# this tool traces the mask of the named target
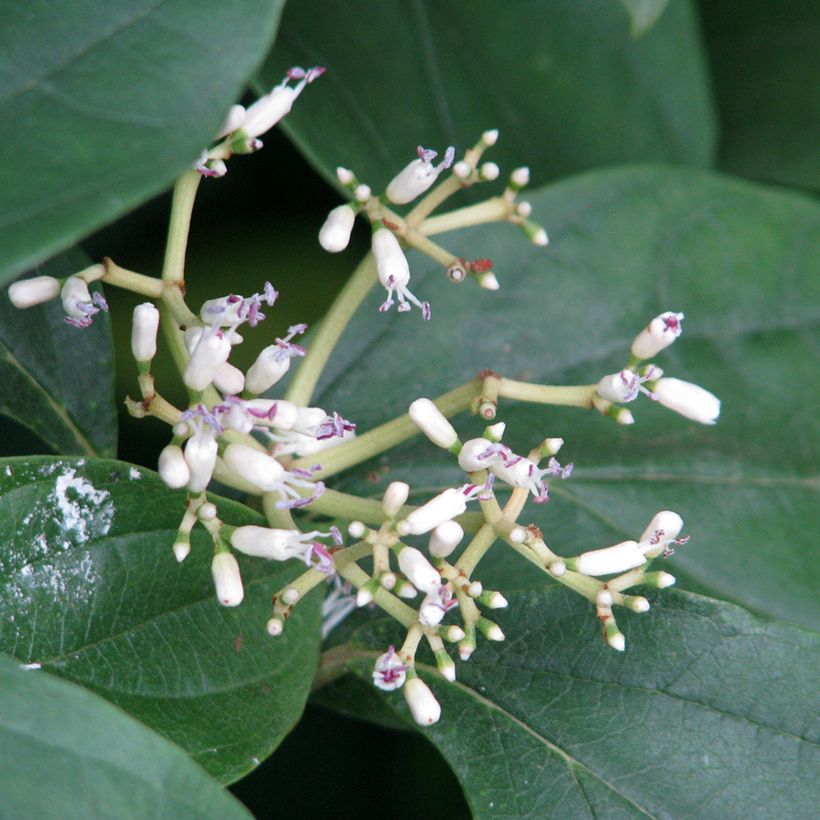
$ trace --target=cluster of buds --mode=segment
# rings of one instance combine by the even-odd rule
[[[602,413],[613,416],[620,424],[631,424],[635,421],[632,412],[621,405],[634,401],[641,393],[666,407],[694,421],[704,424],[714,424],[720,413],[720,400],[713,394],[700,386],[675,378],[664,377],[664,371],[652,363],[644,364],[645,360],[652,358],[674,342],[682,333],[683,313],[666,312],[654,318],[632,343],[630,359],[625,368],[618,372],[603,377],[596,386],[595,405]]]
[[[340,184],[350,195],[351,201],[333,208],[319,231],[319,242],[327,252],[338,253],[348,246],[357,214],[361,213],[370,221],[372,232],[372,250],[378,281],[386,289],[386,298],[378,310],[385,312],[398,302],[398,312],[410,311],[413,305],[420,309],[425,320],[429,320],[431,313],[429,302],[421,300],[410,290],[410,269],[402,245],[418,249],[442,265],[452,282],[462,282],[469,274],[485,289],[497,291],[499,284],[489,259],[466,260],[449,252],[429,238],[432,234],[491,221],[507,221],[519,225],[528,239],[538,245],[547,245],[546,230],[529,219],[532,209],[528,201],[517,202],[517,195],[529,183],[529,170],[525,167],[514,169],[502,195],[493,197],[478,205],[433,217],[429,214],[451,195],[473,184],[497,180],[501,171],[494,162],[480,162],[483,152],[498,140],[498,130],[484,132],[478,143],[457,162],[454,146],[447,148],[441,161],[436,164],[437,151],[418,145],[417,156],[391,180],[381,197],[374,196],[370,186],[361,182],[351,169],[337,167],[337,177]],[[452,171],[447,179],[405,217],[398,216],[389,206],[410,204],[429,191],[445,170]]]

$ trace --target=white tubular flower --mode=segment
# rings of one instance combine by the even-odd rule
[[[456,522],[451,520],[443,523],[432,530],[428,546],[428,550],[433,557],[444,558],[449,557],[463,538],[464,534],[463,528]]]
[[[635,388],[636,383],[639,378],[638,374],[631,370],[626,369],[616,373],[607,375],[598,382],[596,389],[599,396],[608,401],[615,403],[629,402],[637,398],[638,392]]]
[[[721,402],[714,394],[697,385],[674,378],[660,378],[654,385],[652,389],[655,398],[664,406],[694,421],[704,424],[714,424],[720,414]]]
[[[196,493],[205,490],[212,476],[218,453],[218,445],[212,433],[205,429],[203,432],[195,434],[185,443],[184,456],[190,471],[190,476],[187,486],[191,492]]]
[[[672,540],[676,539],[683,528],[683,521],[680,515],[672,511],[665,510],[657,513],[652,519],[641,536],[639,541],[642,543],[652,542],[657,543],[661,540]]]
[[[418,725],[425,726],[435,723],[439,720],[441,713],[441,707],[429,687],[419,677],[413,677],[404,684],[403,691],[407,704],[414,720]]]
[[[219,367],[227,361],[231,351],[231,344],[226,334],[221,331],[203,331],[193,350],[183,375],[183,381],[190,390],[197,391],[203,391],[212,383]]]
[[[620,573],[639,566],[645,563],[647,559],[640,545],[634,541],[625,541],[618,544],[605,548],[583,553],[578,557],[576,564],[577,571],[585,575],[598,576]]]
[[[221,392],[226,395],[235,395],[243,392],[245,381],[245,377],[241,370],[228,362],[224,362],[217,369],[214,375],[213,382],[214,386]]]
[[[306,552],[310,549],[313,538],[321,534],[317,532],[303,533],[299,530],[277,529],[249,525],[236,528],[231,534],[230,540],[233,547],[241,552],[250,556],[282,561],[292,558],[305,558]]]
[[[420,398],[411,403],[408,411],[411,421],[435,444],[442,448],[449,449],[455,445],[458,440],[458,436],[454,428],[433,402],[427,398]]]
[[[437,626],[442,620],[447,611],[459,605],[452,592],[448,585],[442,584],[432,591],[427,592],[419,608],[419,622],[424,626],[430,627]]]
[[[236,104],[231,106],[225,118],[214,139],[218,140],[225,136],[232,133],[240,128],[245,121],[246,113],[246,109],[241,105]]]
[[[413,547],[404,547],[399,554],[398,561],[400,570],[418,590],[427,593],[437,591],[441,585],[441,577],[437,570],[432,566],[424,555],[417,549]]]
[[[223,459],[226,465],[238,475],[261,490],[270,492],[280,488],[285,470],[281,464],[266,453],[245,445],[233,443],[228,445],[223,454]]]
[[[406,502],[409,494],[410,486],[404,482],[394,481],[389,484],[385,491],[382,501],[382,508],[385,514],[388,518],[392,518],[396,516]]]
[[[492,442],[483,437],[471,439],[464,443],[458,455],[459,466],[466,472],[470,473],[475,471],[489,469],[491,465],[506,457],[511,455],[509,448],[497,442]]]
[[[215,554],[211,565],[213,579],[217,597],[220,604],[227,607],[234,607],[240,604],[244,596],[244,591],[239,567],[235,557],[230,552],[220,552]]]
[[[43,275],[16,282],[10,286],[8,291],[9,299],[16,308],[26,308],[49,301],[60,295],[61,289],[60,282],[54,277]]]
[[[90,326],[94,316],[102,310],[108,311],[108,306],[102,294],[98,292],[91,294],[87,284],[84,280],[76,276],[71,276],[64,283],[60,294],[64,310],[66,314],[65,321],[74,327],[83,328]]]
[[[418,146],[418,158],[410,162],[389,184],[386,190],[386,196],[393,204],[407,204],[429,189],[440,175],[441,171],[452,166],[455,150],[452,146],[447,149],[443,161],[436,166],[432,163],[438,152]]]
[[[384,691],[392,691],[403,686],[405,682],[407,666],[401,660],[394,647],[390,646],[387,652],[381,655],[376,659],[372,675],[373,682],[376,687]]]
[[[261,394],[277,383],[288,371],[290,366],[290,356],[280,357],[281,349],[276,345],[271,345],[262,350],[256,360],[247,371],[245,382],[246,389],[252,394]]]
[[[682,332],[681,322],[684,318],[684,313],[666,312],[654,318],[649,324],[634,340],[631,347],[632,355],[641,360],[650,358],[673,343]]]
[[[132,324],[131,346],[132,354],[137,362],[148,362],[156,355],[157,345],[157,334],[159,323],[159,312],[153,303],[147,302],[136,306],[133,311]]]
[[[572,473],[574,465],[570,463],[562,467],[555,458],[550,458],[546,468],[539,468],[532,460],[513,454],[509,454],[490,464],[489,469],[494,476],[512,486],[526,488],[532,493],[535,503],[544,503],[549,500],[547,483],[542,479],[547,475],[553,475],[561,479],[569,478]]]
[[[458,488],[449,488],[409,514],[407,518],[397,524],[397,529],[400,535],[412,534],[416,535],[423,534],[456,517],[466,511],[467,502],[476,497],[479,489],[474,485],[468,484]]]
[[[398,240],[391,230],[381,226],[372,234],[372,249],[376,262],[378,278],[387,291],[387,298],[379,308],[379,312],[386,312],[394,303],[392,296],[394,291],[399,301],[398,312],[405,312],[411,309],[411,302],[421,309],[425,321],[430,319],[430,307],[428,302],[422,302],[407,288],[410,278],[409,265]]]
[[[252,139],[260,136],[268,131],[289,113],[296,99],[307,85],[324,73],[325,69],[317,66],[306,71],[297,67],[289,69],[281,84],[273,88],[271,92],[258,100],[248,108],[242,126],[242,132]],[[293,87],[289,87],[288,83],[293,80],[297,81]]]
[[[355,221],[356,211],[348,204],[342,204],[331,210],[319,233],[319,241],[322,248],[331,253],[342,252],[348,245]]]
[[[169,488],[178,489],[186,486],[190,480],[190,469],[180,446],[169,444],[161,451],[158,462],[158,471],[161,478]]]

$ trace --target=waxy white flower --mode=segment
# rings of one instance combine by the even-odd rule
[[[153,303],[147,302],[136,306],[133,311],[132,322],[131,347],[132,354],[137,362],[148,362],[156,355],[157,345],[157,335],[159,324],[159,311]]]
[[[544,503],[549,500],[548,487],[543,478],[547,475],[553,475],[562,479],[570,478],[574,465],[570,463],[563,468],[555,458],[550,458],[546,468],[540,468],[531,460],[511,453],[511,457],[502,458],[492,462],[489,466],[491,473],[502,481],[514,487],[520,487],[528,489],[533,496],[535,503]]]
[[[180,446],[173,444],[169,444],[161,451],[158,462],[158,471],[161,478],[167,486],[173,489],[178,489],[186,486],[190,480],[190,469]]]
[[[410,162],[388,185],[386,191],[387,199],[396,204],[407,204],[429,189],[440,175],[441,171],[452,166],[455,150],[452,146],[447,149],[443,161],[434,167],[432,160],[437,156],[438,152],[418,146],[418,158]]]
[[[430,627],[437,626],[442,620],[446,612],[458,605],[449,586],[441,583],[436,589],[427,592],[419,608],[419,622],[424,626]]]
[[[442,448],[449,449],[455,445],[458,440],[458,436],[454,428],[432,400],[427,398],[419,398],[411,403],[407,411],[412,422],[435,444]]]
[[[376,687],[384,691],[392,691],[403,686],[405,682],[407,667],[401,660],[394,647],[390,646],[387,652],[381,655],[376,659],[372,675],[373,682]]]
[[[306,71],[297,67],[289,69],[282,83],[273,88],[270,93],[262,97],[248,108],[240,130],[247,136],[252,139],[260,136],[268,131],[289,113],[296,99],[307,85],[324,73],[325,69],[320,67],[311,68]],[[287,84],[292,81],[297,81],[292,87]]]
[[[700,386],[674,378],[660,378],[652,387],[653,397],[666,407],[694,421],[704,424],[714,424],[720,414],[721,402],[715,395]]]
[[[432,530],[428,546],[428,550],[433,557],[444,558],[449,557],[463,538],[464,534],[463,528],[455,521],[450,521],[446,521]]]
[[[681,322],[684,318],[684,313],[666,312],[654,318],[649,324],[634,340],[631,347],[631,354],[641,360],[650,358],[673,343],[681,333]]]
[[[420,550],[413,547],[404,547],[399,554],[398,563],[401,571],[419,591],[427,593],[438,590],[441,585],[441,578],[439,573],[430,563]]]
[[[296,558],[305,559],[306,552],[311,549],[313,539],[326,535],[317,531],[303,533],[298,530],[268,528],[252,525],[238,527],[232,531],[230,538],[231,544],[234,548],[247,555],[280,561]]]
[[[215,136],[215,141],[239,129],[245,121],[246,115],[246,110],[244,106],[237,104],[231,106],[220,128]]]
[[[183,374],[183,381],[190,390],[197,391],[203,391],[212,383],[219,367],[227,361],[231,351],[231,344],[226,333],[220,330],[208,330],[200,335],[199,339],[192,351],[189,361]]]
[[[342,204],[331,210],[319,232],[319,243],[326,251],[334,253],[342,251],[348,246],[355,220],[356,212],[349,204]]]
[[[449,488],[409,514],[405,520],[398,522],[397,529],[400,535],[415,534],[423,534],[464,513],[468,502],[476,497],[479,489],[474,485],[468,484],[458,488]]]
[[[407,500],[410,488],[406,482],[394,481],[389,484],[385,491],[382,501],[382,509],[387,517],[392,518],[398,514]]]
[[[652,519],[641,536],[640,541],[657,543],[661,540],[671,541],[677,538],[683,528],[683,521],[680,515],[672,511],[665,510],[657,513]]]
[[[266,453],[243,444],[231,443],[226,448],[223,454],[223,460],[227,466],[243,479],[263,491],[269,492],[279,490],[285,469],[279,462]]]
[[[8,296],[13,305],[18,308],[26,308],[49,301],[60,295],[61,289],[60,282],[54,277],[43,275],[15,282],[9,287]]]
[[[297,324],[289,327],[286,335],[282,338],[277,338],[274,344],[263,349],[255,361],[248,370],[245,379],[245,388],[249,393],[258,394],[264,393],[279,381],[288,371],[293,357],[304,356],[306,352],[303,347],[292,342],[293,337],[304,333],[308,326],[304,324]]]
[[[378,278],[387,291],[387,298],[379,308],[379,312],[386,312],[394,303],[392,296],[394,291],[399,301],[398,312],[405,312],[411,309],[411,302],[421,309],[425,321],[430,319],[430,307],[428,302],[422,302],[407,288],[410,278],[409,265],[398,240],[391,230],[379,226],[372,235],[372,249],[376,262]]]
[[[498,442],[493,442],[483,437],[477,437],[464,443],[458,455],[459,466],[468,473],[488,469],[498,461],[511,458],[512,454],[508,447]]]
[[[211,568],[217,598],[220,604],[227,607],[234,607],[240,604],[244,596],[244,591],[239,567],[235,557],[230,552],[219,552],[214,555]]]
[[[213,380],[214,386],[221,392],[226,395],[235,395],[243,391],[245,382],[245,376],[241,370],[228,362],[223,362],[216,370]]]
[[[211,479],[216,463],[218,452],[218,446],[212,431],[205,429],[190,438],[185,444],[184,451],[184,456],[190,471],[190,476],[187,486],[191,492],[196,493],[205,490]]]
[[[578,556],[576,563],[577,571],[585,575],[598,576],[620,573],[641,565],[647,561],[646,556],[638,543],[630,540],[608,547],[583,553]]]
[[[429,687],[419,677],[413,677],[406,682],[403,688],[405,699],[415,722],[422,726],[430,725],[438,721],[441,715],[441,707]]]
[[[70,276],[64,283],[60,294],[64,310],[66,314],[65,321],[75,327],[84,328],[91,325],[94,315],[101,311],[108,311],[108,305],[101,293],[97,292],[91,294],[87,284],[84,280],[76,276]]]

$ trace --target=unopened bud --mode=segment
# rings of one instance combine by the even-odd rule
[[[382,502],[382,508],[385,514],[389,518],[393,518],[399,513],[406,502],[409,494],[410,486],[404,482],[394,481],[389,484],[385,491]]]
[[[55,299],[61,292],[60,282],[54,277],[43,275],[15,282],[9,287],[8,296],[13,305],[18,308],[26,308]]]
[[[415,722],[422,726],[431,725],[439,720],[441,713],[441,707],[429,687],[419,677],[414,677],[407,680],[403,688],[405,699]]]
[[[472,173],[472,167],[468,162],[461,160],[453,165],[453,174],[460,179],[467,179]]]
[[[359,539],[365,534],[366,528],[362,522],[358,521],[352,521],[348,526],[348,532],[351,537]]]
[[[466,484],[464,488],[451,488],[446,490],[409,514],[405,520],[398,522],[397,529],[400,535],[412,534],[417,535],[426,533],[443,523],[452,519],[465,512],[468,499],[475,493],[475,487]]]
[[[178,445],[168,444],[161,452],[159,457],[158,470],[160,477],[169,488],[178,489],[187,485],[191,476],[189,467],[182,450]]]
[[[137,362],[147,362],[154,358],[157,348],[157,335],[160,317],[159,312],[153,303],[147,302],[136,306],[133,312],[132,323],[131,346],[132,354]]]
[[[226,466],[246,481],[254,485],[263,491],[273,491],[281,487],[281,479],[284,472],[282,465],[266,453],[242,444],[233,443],[228,445],[224,452],[223,457]]]
[[[499,166],[493,162],[486,162],[481,165],[479,172],[481,179],[488,181],[493,181],[498,178],[500,171]]]
[[[583,553],[576,559],[576,570],[583,574],[593,576],[609,575],[623,572],[635,567],[640,566],[646,562],[646,557],[636,541],[626,541],[609,547]]]
[[[486,130],[482,135],[481,141],[486,147],[490,147],[496,144],[499,136],[499,132],[498,129]]]
[[[202,503],[197,510],[197,515],[200,520],[205,521],[210,521],[216,518],[217,514],[217,506],[210,502]]]
[[[625,639],[614,621],[611,621],[606,624],[605,632],[607,644],[615,650],[623,652],[625,649]]]
[[[448,450],[455,445],[458,440],[458,436],[454,428],[433,402],[427,398],[420,398],[412,402],[408,410],[410,418],[423,433],[435,444]]]
[[[456,680],[456,671],[455,664],[445,650],[441,649],[435,653],[436,663],[439,671],[446,680],[453,682]]]
[[[350,170],[340,166],[336,168],[336,176],[340,183],[345,186],[349,186],[354,183],[356,178],[353,172]]]
[[[505,641],[505,636],[499,625],[484,617],[480,617],[477,622],[476,626],[488,640],[497,641]]]
[[[515,190],[519,190],[529,184],[530,178],[530,171],[528,167],[520,167],[513,170],[510,177],[511,187]]]
[[[637,359],[642,360],[650,358],[673,343],[681,333],[681,321],[685,318],[683,313],[666,312],[654,318],[649,324],[634,340],[631,347],[631,353]]]
[[[295,604],[300,600],[301,594],[297,588],[289,587],[282,592],[281,599],[285,605],[291,606]]]
[[[464,534],[463,528],[455,521],[450,520],[443,523],[433,529],[431,533],[428,548],[430,554],[438,558],[446,558],[452,553],[463,538]]]
[[[326,251],[334,253],[342,251],[348,246],[355,220],[355,211],[349,204],[342,204],[331,210],[319,233],[319,243]]]
[[[278,637],[284,632],[284,622],[278,618],[270,618],[266,624],[266,632],[272,637]]]
[[[418,590],[428,593],[438,590],[441,585],[441,578],[439,573],[419,550],[413,547],[405,547],[400,552],[398,558],[399,567],[403,573]]]
[[[191,549],[190,541],[186,539],[187,540],[177,540],[173,545],[173,552],[176,559],[179,563],[184,561],[190,553]]]
[[[244,593],[239,567],[235,557],[229,552],[219,552],[214,555],[211,567],[217,598],[220,604],[227,607],[233,607],[239,605],[243,599]]]
[[[710,425],[715,423],[720,414],[721,402],[714,394],[697,385],[681,380],[673,378],[660,378],[652,388],[653,397],[664,406],[696,422]]]
[[[464,630],[457,625],[450,625],[441,629],[440,634],[443,639],[449,642],[458,642],[464,639],[465,635]]]

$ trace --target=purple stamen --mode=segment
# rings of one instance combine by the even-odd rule
[[[574,463],[570,463],[563,467],[561,465],[554,457],[548,461],[547,471],[551,474],[562,479],[566,479],[570,477],[574,467]]]
[[[82,318],[78,318],[66,316],[63,320],[68,324],[74,327],[81,328],[86,328],[92,324],[92,319],[89,317]]]
[[[433,160],[438,154],[438,152],[432,149],[425,149],[419,145],[417,151],[419,158],[424,162],[429,162]]]
[[[430,304],[427,300],[422,303],[422,312],[424,321],[429,321],[431,317],[431,309]]]
[[[275,290],[270,282],[266,280],[263,291],[263,297],[267,304],[272,307],[275,303],[279,295],[279,293]]]
[[[340,529],[335,525],[330,526],[330,533],[333,539],[334,543],[338,546],[343,546],[343,538]]]

